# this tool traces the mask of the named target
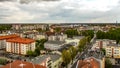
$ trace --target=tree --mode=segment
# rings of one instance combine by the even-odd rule
[[[91,38],[95,37],[94,36],[94,31],[92,30],[83,30],[85,31],[80,31],[80,35],[89,36]]]
[[[98,31],[96,34],[98,40],[99,39],[107,39],[116,40],[117,43],[119,43],[120,39],[120,28],[116,28],[118,29],[111,29],[107,32]]]
[[[8,25],[2,24],[4,25],[0,25],[0,29],[1,31],[4,30],[10,30],[12,27],[12,25]]]
[[[80,52],[84,50],[82,49],[84,49],[87,42],[87,37],[82,38],[79,42],[79,43],[78,47]]]
[[[5,65],[8,61],[5,59],[0,58],[0,65]]]
[[[56,27],[55,30],[56,32],[60,32],[61,30],[61,28],[60,27]]]
[[[69,51],[71,55],[72,63],[73,61],[73,60],[75,57],[77,53],[77,51],[75,47],[71,46],[69,49]]]
[[[105,60],[105,68],[112,68],[112,64],[110,60],[107,58]]]
[[[105,56],[106,53],[106,50],[103,48],[101,49]]]
[[[27,50],[27,55],[29,56],[33,56],[33,51],[29,50],[28,52]]]
[[[66,33],[68,37],[72,37],[78,35],[78,31],[74,29],[69,29],[65,31],[65,35]]]
[[[34,52],[35,56],[41,55],[40,54],[40,49],[38,48],[36,48]]]
[[[67,66],[71,60],[71,56],[69,51],[67,50],[63,50],[62,55],[62,59],[66,67],[67,68]]]

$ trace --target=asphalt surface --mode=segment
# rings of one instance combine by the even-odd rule
[[[96,36],[94,34],[94,38],[92,40],[91,45],[87,45],[86,49],[84,49],[84,51],[80,53],[78,58],[75,58],[78,60],[74,62],[71,66],[71,68],[76,68],[76,66],[79,59],[80,61],[83,57],[84,59],[84,55],[87,54],[88,50],[92,48],[92,45],[95,40]]]

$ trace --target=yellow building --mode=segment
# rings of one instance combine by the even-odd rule
[[[107,57],[120,58],[120,45],[114,44],[108,44],[110,45],[106,46],[105,51],[106,49],[106,57]]]

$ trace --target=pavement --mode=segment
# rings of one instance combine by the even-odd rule
[[[85,54],[87,54],[88,50],[90,50],[92,48],[92,44],[91,45],[87,45],[86,49],[84,49],[84,51],[79,54],[79,57],[73,60],[73,64],[70,66],[68,67],[71,68],[76,68],[76,67],[78,60],[80,60],[84,58]],[[94,36],[91,42],[90,43],[93,43],[95,41],[96,35],[94,33]]]

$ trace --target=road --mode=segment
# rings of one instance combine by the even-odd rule
[[[71,68],[76,68],[77,62],[77,61],[82,59],[83,57],[84,59],[84,55],[87,54],[88,50],[92,48],[92,45],[95,40],[96,36],[96,34],[94,34],[94,36],[91,42],[91,46],[90,44],[88,45],[87,45],[86,49],[83,49],[85,50],[81,53],[80,53],[78,58],[74,59],[74,61],[72,65],[71,64]]]

